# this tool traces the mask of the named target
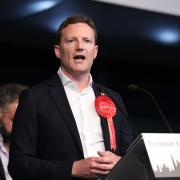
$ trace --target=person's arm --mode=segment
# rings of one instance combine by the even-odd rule
[[[8,168],[11,175],[13,179],[36,179],[40,180],[51,179],[55,180],[58,179],[71,179],[71,174],[73,162],[64,161],[50,161],[37,157],[37,153],[39,133],[38,124],[38,119],[37,106],[36,101],[31,93],[27,89],[21,96],[19,101],[19,105],[16,112],[13,124],[12,139],[10,149],[10,155]]]

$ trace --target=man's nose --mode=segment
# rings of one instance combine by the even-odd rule
[[[84,44],[80,41],[78,41],[76,45],[76,51],[83,51],[84,50],[83,45]]]

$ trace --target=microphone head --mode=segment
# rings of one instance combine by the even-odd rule
[[[138,88],[138,86],[134,84],[130,84],[129,86],[128,84],[128,89],[133,90],[137,90]]]

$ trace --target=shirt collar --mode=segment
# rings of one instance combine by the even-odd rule
[[[75,82],[65,75],[62,70],[61,67],[58,69],[58,74],[62,82],[63,86],[65,86],[69,84],[71,84],[76,87],[76,82]],[[89,77],[89,81],[87,87],[92,86],[93,81],[92,76],[90,73]]]

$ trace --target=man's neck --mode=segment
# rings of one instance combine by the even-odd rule
[[[80,92],[82,92],[88,85],[89,81],[89,77],[81,81],[77,81],[77,87]]]
[[[78,89],[81,93],[88,85],[90,80],[90,73],[86,73],[82,74],[83,73],[76,73],[72,74],[66,73],[62,68],[62,72],[69,78],[76,83]]]

